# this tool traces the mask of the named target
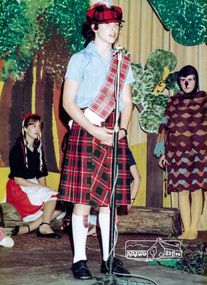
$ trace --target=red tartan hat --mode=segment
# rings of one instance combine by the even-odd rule
[[[122,20],[122,10],[120,7],[116,6],[108,6],[104,4],[96,4],[90,8],[86,15],[85,23],[90,25],[93,24],[109,23],[114,22],[124,22],[126,21]]]

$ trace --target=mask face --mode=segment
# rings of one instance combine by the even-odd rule
[[[189,65],[182,68],[179,73],[178,76],[177,82],[184,94],[187,94],[191,96],[195,94],[197,92],[198,88],[198,74],[196,69],[192,66]]]
[[[195,89],[196,84],[196,80],[195,75],[189,75],[186,77],[179,77],[179,80],[180,86],[182,90],[185,94],[189,94],[190,93]]]

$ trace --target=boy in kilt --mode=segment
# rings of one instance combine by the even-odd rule
[[[99,223],[101,231],[103,258],[101,265],[101,273],[109,273],[108,263],[110,224],[110,199],[112,187],[111,183],[112,175],[113,131],[115,120],[115,82],[118,60],[118,55],[113,53],[113,46],[118,36],[122,19],[122,11],[120,7],[109,5],[105,0],[103,4],[99,2],[88,10],[82,32],[86,39],[86,48],[71,57],[66,73],[63,94],[63,107],[71,118],[70,125],[70,132],[60,184],[60,199],[74,203],[74,208],[72,216],[72,228],[74,248],[74,255],[72,269],[74,278],[85,280],[93,278],[87,266],[86,247],[86,242],[89,224],[88,219],[90,212],[91,206],[99,207]],[[116,205],[130,205],[130,179],[129,152],[126,135],[132,111],[131,84],[134,80],[129,58],[123,55],[120,64],[120,95],[119,102],[120,116],[118,140],[118,177],[116,185]],[[113,273],[130,274],[114,256],[113,261]]]

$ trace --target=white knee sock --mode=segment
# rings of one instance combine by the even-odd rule
[[[74,250],[74,254],[73,263],[75,263],[81,260],[85,260],[87,259],[86,254],[86,243],[88,230],[88,226],[86,222],[85,224],[84,221],[85,216],[79,216],[72,214],[72,230],[73,236]]]
[[[110,225],[110,214],[107,214],[99,213],[99,223],[101,231],[102,242],[103,258],[104,261],[107,261],[109,253],[109,243]]]

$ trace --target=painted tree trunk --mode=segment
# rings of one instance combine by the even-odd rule
[[[149,207],[154,207],[159,208],[163,207],[163,171],[158,165],[158,159],[153,155],[156,142],[157,135],[153,133],[152,135],[148,133],[147,136],[147,175],[146,196],[146,206]]]
[[[44,123],[44,127],[42,133],[42,140],[46,163],[49,171],[55,172],[59,171],[57,166],[54,148],[54,143],[52,131],[53,127],[52,108],[53,110],[53,85],[54,83],[51,75],[46,72],[46,52],[40,49],[37,54],[36,69],[36,76],[35,99],[35,112],[42,117]]]
[[[28,68],[25,74],[24,79],[20,81],[16,81],[13,87],[12,92],[12,105],[9,112],[10,112],[9,118],[10,134],[9,132],[10,140],[10,149],[14,145],[17,139],[20,135],[22,130],[21,128],[22,120],[25,114],[31,113],[31,98],[32,94],[33,74],[33,63],[31,63]]]
[[[56,81],[55,80],[54,87],[54,112],[57,129],[58,142],[59,152],[59,169],[61,172],[63,159],[64,154],[62,149],[62,145],[65,134],[68,132],[68,125],[69,117],[66,112],[62,106],[62,92],[63,84],[59,83]]]
[[[0,99],[0,149],[1,161],[1,165],[4,166],[8,167],[9,165],[9,158],[8,154],[10,150],[10,144],[11,140],[9,137],[9,131],[10,127],[8,121],[9,123],[10,106],[11,108],[12,101],[11,97],[13,85],[14,85],[15,81],[9,78],[8,78],[6,82],[4,83]]]
[[[53,127],[55,122],[53,122],[53,107],[54,103],[53,99],[54,95],[53,93],[54,89],[54,83],[52,78],[50,74],[46,72],[45,80],[45,84],[44,103],[44,115],[45,113],[44,120],[44,130],[45,128],[44,137],[44,150],[47,164],[49,167],[49,171],[55,172],[59,172],[59,169],[56,160],[55,149],[54,144],[55,144],[53,136]]]

